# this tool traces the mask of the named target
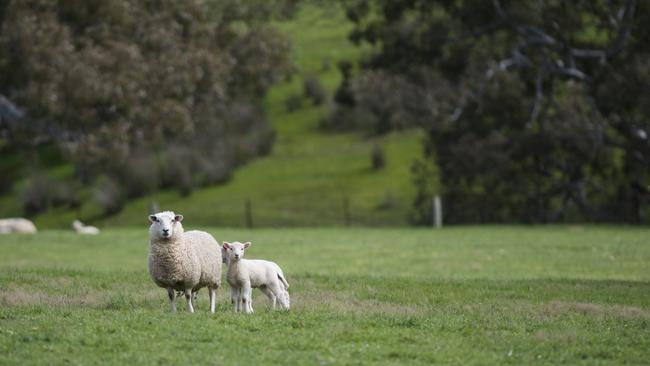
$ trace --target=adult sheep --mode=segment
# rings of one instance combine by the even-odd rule
[[[184,292],[187,302],[189,312],[194,312],[194,294],[201,288],[205,287],[209,288],[210,310],[214,314],[216,301],[216,292],[220,285],[222,260],[220,247],[216,240],[208,233],[201,231],[191,231],[185,232],[181,223],[183,216],[170,211],[164,211],[148,217],[151,223],[149,231],[150,237],[149,272],[153,280],[158,286],[166,289],[169,297],[172,312],[176,312],[176,291]]]
[[[72,227],[74,231],[78,234],[91,235],[95,235],[99,234],[99,229],[96,227],[83,224],[80,220],[74,220],[72,224]]]
[[[0,219],[0,234],[13,233],[28,233],[32,234],[37,232],[36,226],[30,220],[23,218],[8,218],[4,219]]]

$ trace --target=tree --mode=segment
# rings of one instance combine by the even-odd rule
[[[354,93],[347,103],[339,103],[334,112],[350,115],[364,111],[364,119],[379,133],[404,125],[421,126],[428,131],[424,157],[438,162],[443,186],[447,220],[451,222],[541,222],[571,220],[648,222],[650,148],[649,131],[650,46],[647,41],[650,31],[650,3],[632,0],[559,2],[553,1],[444,1],[380,0],[373,2],[361,0],[348,4],[348,17],[356,25],[349,38],[356,42],[368,42],[375,51],[362,62],[362,73],[347,85]],[[375,109],[372,95],[381,86],[363,87],[363,80],[378,74],[383,76],[375,82],[393,91],[393,103],[384,101],[382,110]],[[399,115],[387,122],[386,116]],[[421,194],[418,199],[430,199]]]
[[[194,167],[190,179],[191,184],[205,184],[223,180],[239,164],[269,150],[274,135],[264,120],[261,99],[270,85],[287,77],[294,70],[288,55],[290,43],[267,23],[273,12],[258,13],[259,8],[282,2],[249,1],[141,0],[112,1],[98,0],[4,0],[0,5],[0,91],[26,112],[22,127],[25,133],[13,137],[10,142],[16,146],[45,142],[56,143],[67,158],[74,163],[79,177],[86,183],[106,174],[123,185],[144,181],[142,166],[154,165],[150,175],[163,176],[166,156],[183,148],[188,150],[186,165]],[[128,195],[138,195],[158,186],[142,183]],[[151,180],[174,185],[175,181],[151,176]]]

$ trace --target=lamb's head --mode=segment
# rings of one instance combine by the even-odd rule
[[[75,219],[72,223],[72,227],[75,229],[81,228],[83,226],[82,222],[79,222],[81,221]]]
[[[183,219],[183,215],[178,215],[171,211],[164,211],[151,216],[150,214],[149,219],[151,223],[150,230],[150,237],[153,239],[161,239],[165,240],[170,239],[183,233],[183,228],[181,222]]]
[[[223,241],[223,247],[222,255],[224,251],[229,263],[234,261],[238,261],[239,259],[243,258],[244,254],[244,250],[253,245],[249,242],[244,243],[236,242],[231,243]]]

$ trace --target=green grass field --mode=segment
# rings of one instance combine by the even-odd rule
[[[288,312],[269,312],[263,294],[254,291],[255,315],[232,314],[226,301],[228,288],[220,289],[218,313],[207,314],[207,293],[201,293],[197,314],[186,314],[182,301],[177,314],[169,314],[165,291],[155,286],[146,273],[147,231],[145,225],[139,228],[106,230],[96,237],[81,237],[67,231],[45,231],[33,236],[0,235],[0,364],[134,364],[143,365],[198,364],[252,365],[257,364],[575,364],[594,365],[647,364],[650,359],[650,229],[627,227],[455,227],[437,231],[409,229],[268,229],[249,231],[234,229],[206,228],[219,240],[253,240],[246,257],[272,259],[282,266],[291,286],[292,310]]]

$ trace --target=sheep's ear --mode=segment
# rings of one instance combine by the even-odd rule
[[[243,244],[244,249],[249,248],[252,244],[251,242],[247,242]]]
[[[152,224],[153,223],[158,221],[156,215],[149,215],[149,220]]]
[[[176,215],[174,218],[175,221],[180,222],[182,221],[184,217],[182,216],[184,215]]]
[[[231,249],[230,243],[224,241],[223,244],[223,248],[226,249]]]

